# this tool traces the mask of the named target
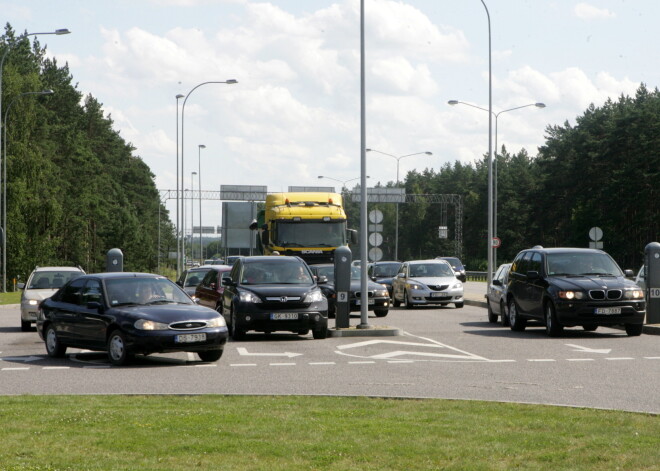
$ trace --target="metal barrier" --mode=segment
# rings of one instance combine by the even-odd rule
[[[466,271],[466,276],[468,281],[487,281],[487,272]]]

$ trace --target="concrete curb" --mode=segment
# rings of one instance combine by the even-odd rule
[[[357,326],[346,328],[328,328],[328,337],[372,337],[395,336],[399,336],[403,335],[403,331],[396,327],[376,325],[372,326],[370,324],[370,328],[366,329],[357,328]]]

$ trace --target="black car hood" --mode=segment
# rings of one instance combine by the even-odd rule
[[[168,324],[179,321],[186,320],[205,320],[214,318],[218,316],[217,312],[209,308],[192,304],[153,304],[151,305],[130,305],[111,308],[108,313],[121,313],[122,316],[138,319],[146,319]]]
[[[252,292],[261,297],[284,296],[302,296],[316,289],[316,285],[300,285],[280,284],[274,285],[270,284],[268,285],[248,285],[240,286],[241,289]]]
[[[591,290],[608,289],[615,289],[632,288],[636,287],[635,283],[621,276],[554,276],[548,278],[548,281],[552,280],[551,284],[562,290],[574,290],[578,289],[587,291]]]
[[[396,276],[391,276],[393,277],[376,277],[375,283],[386,284],[391,285],[394,277]]]

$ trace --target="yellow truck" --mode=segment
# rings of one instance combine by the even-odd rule
[[[309,264],[333,262],[335,248],[357,242],[357,231],[347,228],[347,217],[342,204],[342,195],[335,193],[311,192],[290,192],[288,193],[275,193],[267,195],[264,209],[258,212],[257,219],[249,228],[258,230],[257,247],[263,255],[270,255],[277,251],[281,255],[298,255]]]

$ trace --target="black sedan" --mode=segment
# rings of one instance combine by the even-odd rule
[[[241,339],[247,331],[271,332],[286,331],[306,336],[311,329],[314,339],[323,339],[327,337],[328,302],[316,282],[306,263],[298,257],[288,256],[254,256],[240,258],[234,263],[229,277],[221,279],[225,287],[222,299],[222,312],[229,325],[232,339]]]
[[[377,317],[384,317],[388,314],[391,303],[389,291],[384,284],[377,283],[371,280],[368,280],[368,310],[372,310]],[[310,266],[313,272],[318,278],[325,277],[328,282],[320,286],[328,300],[329,310],[329,317],[335,317],[335,310],[336,294],[334,284],[334,264],[319,264]],[[361,311],[361,296],[358,295],[361,291],[361,268],[358,266],[351,266],[351,274],[349,298],[350,311]]]
[[[212,309],[196,305],[180,287],[163,276],[141,273],[118,272],[84,275],[67,283],[50,298],[41,303],[37,324],[38,333],[44,341],[48,355],[52,357],[63,357],[68,347],[107,351],[110,362],[115,365],[123,365],[130,361],[134,355],[171,352],[196,352],[202,361],[216,361],[221,357],[229,333],[224,318]]]
[[[397,274],[402,264],[401,262],[393,261],[382,261],[369,264],[368,273],[369,276],[374,282],[382,284],[386,286],[388,290],[390,298],[392,298],[392,280]]]

